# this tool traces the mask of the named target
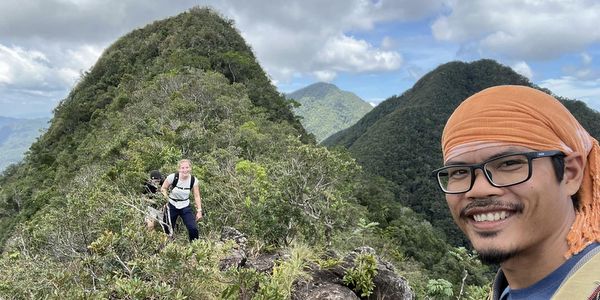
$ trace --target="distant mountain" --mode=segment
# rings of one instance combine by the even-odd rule
[[[321,82],[307,86],[285,96],[289,99],[293,99],[302,105],[294,110],[296,114],[302,117],[301,123],[309,133],[314,134],[318,142],[323,140],[332,134],[348,127],[355,123],[373,108],[371,105],[353,93],[341,90],[333,84]]]
[[[37,137],[41,135],[42,131],[47,128],[49,119],[47,118],[29,119],[9,118],[0,116],[0,172],[5,169],[8,165],[18,162],[24,157],[24,153],[26,152]]]
[[[509,68],[491,60],[482,60],[471,63],[451,62],[440,66],[420,79],[413,87],[400,96],[394,96],[381,103],[354,125],[326,139],[323,144],[329,146],[342,146],[348,148],[351,153],[366,170],[389,179],[397,185],[397,197],[406,205],[425,216],[434,226],[444,229],[448,237],[456,244],[465,243],[464,238],[453,223],[442,194],[438,190],[429,174],[430,171],[440,166],[442,162],[440,140],[444,124],[454,109],[467,97],[490,86],[509,84],[532,86],[529,81]],[[600,137],[600,114],[588,108],[583,102],[559,98],[565,105],[594,136]]]

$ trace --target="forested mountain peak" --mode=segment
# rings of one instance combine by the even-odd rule
[[[156,22],[125,35],[108,48],[56,109],[49,129],[31,148],[22,162],[6,169],[0,178],[0,298],[163,299],[290,299],[294,282],[307,279],[306,268],[341,268],[348,292],[368,295],[373,289],[373,278],[361,276],[372,269],[344,269],[339,259],[318,255],[331,250],[343,252],[368,243],[402,270],[419,296],[424,297],[428,280],[442,278],[457,292],[462,281],[470,286],[468,295],[476,295],[485,281],[485,268],[464,249],[448,246],[438,231],[411,210],[396,203],[389,182],[366,174],[346,152],[329,150],[312,144],[290,109],[291,103],[278,93],[233,25],[211,9],[195,8],[174,17]],[[190,244],[180,227],[172,241],[159,231],[147,231],[143,221],[150,198],[142,195],[142,186],[150,170],[161,170],[165,175],[177,171],[177,162],[183,158],[190,159],[201,190],[204,217],[199,223],[201,239]],[[237,249],[230,243],[218,241],[219,232],[230,225],[239,229],[248,243],[248,260],[279,252],[282,259],[274,262],[269,273],[243,268],[224,269],[221,262]],[[377,262],[371,253],[357,255],[368,263],[363,268],[373,268]],[[470,275],[467,281],[461,279],[467,268]],[[157,196],[154,201],[164,204],[167,200]]]
[[[517,85],[534,86],[531,82],[511,69],[492,60],[480,60],[469,63],[461,62],[451,62],[440,66],[424,76],[411,88],[399,96],[394,96],[382,102],[353,126],[330,137],[322,143],[329,146],[342,146],[348,149],[356,160],[368,171],[392,181],[398,186],[397,196],[402,202],[424,216],[438,228],[443,228],[450,240],[457,244],[466,244],[464,237],[453,223],[442,194],[429,176],[429,172],[441,165],[441,151],[440,140],[442,131],[446,121],[455,108],[465,99],[477,92],[489,87],[499,85]],[[600,114],[588,108],[583,102],[570,100],[557,97],[569,108],[586,129],[594,136],[600,137]]]
[[[225,19],[216,12],[209,9],[194,8],[177,16],[156,22],[135,30],[119,39],[105,50],[91,70],[87,72],[68,96],[55,109],[53,122],[45,142],[48,147],[68,136],[80,126],[88,123],[118,99],[115,88],[136,78],[152,79],[158,74],[182,68],[193,68],[221,73],[232,83],[240,83],[247,86],[250,99],[254,104],[265,108],[272,120],[282,120],[293,123],[298,131],[304,131],[295,119],[285,100],[276,90],[256,60],[254,55],[237,30],[233,26],[233,21]]]
[[[315,135],[317,141],[321,141],[330,135],[352,125],[373,108],[372,106],[356,95],[352,92],[340,90],[336,85],[330,83],[318,82],[286,95],[288,99],[292,99],[301,105],[293,110],[298,116],[302,117],[301,122],[308,132]]]
[[[288,96],[295,99],[298,98],[307,97],[322,98],[326,97],[329,93],[336,92],[342,92],[335,84],[323,82],[317,82],[295,91],[289,94]]]

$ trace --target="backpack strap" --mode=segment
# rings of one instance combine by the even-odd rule
[[[179,178],[179,172],[176,172],[174,176],[173,182],[171,184],[171,189],[177,186],[177,185]]]
[[[176,172],[172,183],[171,184],[171,189],[177,187],[181,189],[187,190],[191,190],[192,189],[195,182],[195,177],[190,174],[191,177],[190,184],[189,188],[182,187],[178,187],[177,185],[179,178],[179,172]]]
[[[592,256],[588,260],[581,264],[575,272],[563,282],[551,299],[596,299],[600,290],[600,245],[586,255],[587,257]],[[586,260],[585,256],[582,260]]]

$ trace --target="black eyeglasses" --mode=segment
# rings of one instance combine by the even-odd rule
[[[554,150],[552,151],[546,151],[508,154],[490,159],[479,164],[465,165],[450,165],[437,169],[432,172],[432,176],[436,177],[439,186],[444,193],[451,194],[456,194],[468,192],[473,186],[476,178],[474,174],[476,169],[481,169],[490,184],[495,187],[506,187],[522,183],[530,179],[532,172],[532,166],[531,161],[536,158],[560,156],[566,156],[560,151]]]

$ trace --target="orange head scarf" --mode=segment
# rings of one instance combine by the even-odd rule
[[[540,151],[551,150],[560,150],[567,154],[578,151],[584,158],[584,177],[578,193],[579,203],[575,220],[567,237],[569,248],[566,257],[576,254],[595,241],[600,241],[600,147],[597,140],[590,135],[561,103],[551,96],[538,90],[523,86],[498,86],[483,90],[463,101],[448,120],[442,136],[442,149],[445,162],[459,154],[496,145],[517,145]]]

